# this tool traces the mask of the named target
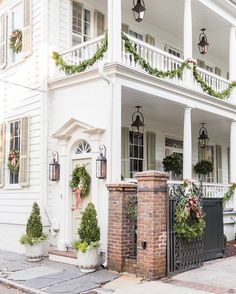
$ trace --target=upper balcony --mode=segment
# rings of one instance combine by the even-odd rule
[[[139,23],[134,20],[132,12],[132,1],[118,1],[108,0],[108,4],[102,0],[100,4],[92,0],[89,7],[85,2],[82,6],[76,2],[72,2],[72,25],[71,32],[57,48],[65,48],[65,41],[69,44],[74,45],[59,52],[59,65],[53,76],[54,79],[89,69],[96,68],[101,60],[108,62],[116,62],[137,72],[142,72],[165,80],[173,84],[187,88],[219,98],[230,102],[234,100],[230,94],[234,93],[231,88],[232,81],[236,80],[236,59],[233,53],[236,49],[235,30],[234,23],[236,19],[225,8],[214,5],[206,6],[197,0],[145,0],[146,10],[144,20]],[[202,28],[206,28],[206,33],[209,44],[209,49],[206,55],[200,54],[198,47],[199,37]],[[107,29],[108,42],[104,33]],[[61,65],[64,70],[59,71]]]

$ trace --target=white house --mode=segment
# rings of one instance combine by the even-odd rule
[[[202,159],[212,161],[214,168],[203,184],[205,195],[222,198],[230,183],[236,182],[236,92],[232,83],[236,78],[236,0],[144,0],[146,9],[143,21],[135,21],[132,10],[133,0],[0,0],[0,118],[1,122],[0,153],[0,248],[20,252],[24,249],[17,242],[24,230],[33,201],[40,203],[45,229],[50,231],[50,244],[64,251],[75,237],[81,213],[90,200],[95,204],[101,229],[102,250],[106,253],[107,239],[108,197],[106,183],[121,181],[121,177],[131,181],[135,172],[150,169],[163,170],[162,161],[164,157],[173,153],[183,153],[183,179],[198,178],[192,167]],[[69,185],[72,172],[77,165],[84,166],[91,177],[90,193],[77,208],[76,197]],[[226,204],[232,210],[225,212],[225,233],[229,238],[234,239],[236,216],[236,200],[232,200]],[[96,178],[96,160],[101,145],[106,145],[107,177],[103,179]],[[144,117],[144,134],[138,137],[132,132],[131,125],[135,106],[141,106],[140,110]],[[54,151],[59,153],[60,181],[49,181],[49,166]],[[16,29],[22,32],[22,50],[15,54],[9,46],[9,38]],[[19,171],[15,174],[8,169],[9,153],[14,149],[19,150]],[[204,122],[210,139],[204,151],[198,145],[199,130]],[[204,27],[209,45],[208,54],[200,54],[198,46],[200,32]],[[183,79],[179,78],[174,74],[183,68]],[[201,81],[193,77],[193,68]],[[168,71],[171,76],[161,77]],[[60,65],[70,73],[60,70]]]

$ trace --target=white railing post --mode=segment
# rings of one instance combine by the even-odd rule
[[[192,139],[191,120],[191,112],[192,108],[188,107],[185,108],[184,119],[184,132],[183,155],[183,178],[186,179],[192,179]]]
[[[236,49],[236,28],[234,25],[230,30],[230,36],[229,55],[229,78],[231,82],[234,81],[236,81],[236,53],[235,55]],[[231,93],[231,102],[235,104],[236,104],[236,89],[234,88]]]
[[[108,60],[114,62],[120,62],[121,60],[121,51],[122,47],[121,40],[121,0],[107,0],[108,2]]]

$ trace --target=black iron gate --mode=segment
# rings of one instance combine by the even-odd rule
[[[175,211],[178,204],[182,197],[185,197],[184,188],[178,185],[174,185],[169,188],[169,193],[168,206],[167,204],[169,217],[168,220],[168,248],[167,253],[168,271],[168,275],[177,273],[196,268],[202,265],[204,261],[203,248],[203,238],[198,238],[192,241],[187,241],[180,238],[175,234],[174,227]],[[201,201],[202,197],[201,189],[195,186],[195,193]]]
[[[168,208],[168,238],[167,263],[168,275],[175,274],[202,266],[205,261],[215,259],[223,256],[224,247],[223,244],[223,216],[222,199],[216,198],[203,198],[201,186],[194,186],[194,193],[202,203],[205,216],[206,225],[204,234],[202,238],[198,238],[192,241],[183,240],[176,235],[174,229],[174,223],[176,206],[177,206],[182,197],[185,197],[184,188],[180,185],[174,185],[169,188],[167,210]]]

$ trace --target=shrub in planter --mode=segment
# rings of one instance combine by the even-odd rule
[[[164,167],[164,171],[167,172],[173,172],[174,175],[181,175],[183,170],[183,158],[182,154],[176,153],[174,153],[168,156],[163,159],[162,163]]]
[[[43,228],[41,220],[40,211],[40,209],[36,201],[33,205],[31,213],[29,218],[27,222],[26,233],[20,239],[20,243],[24,245],[25,245],[26,255],[27,259],[30,261],[37,261],[42,259],[43,255],[44,242],[47,238],[47,235],[43,233]]]
[[[194,167],[194,171],[199,175],[206,175],[212,172],[213,170],[213,166],[212,162],[205,160],[201,160],[201,161],[197,163]]]
[[[100,245],[99,243],[100,239],[100,228],[98,227],[97,214],[94,205],[90,202],[83,213],[80,226],[78,230],[79,240],[74,241],[72,245],[74,249],[77,249],[78,264],[82,272],[90,272],[95,271],[99,263],[99,253],[98,249]]]

